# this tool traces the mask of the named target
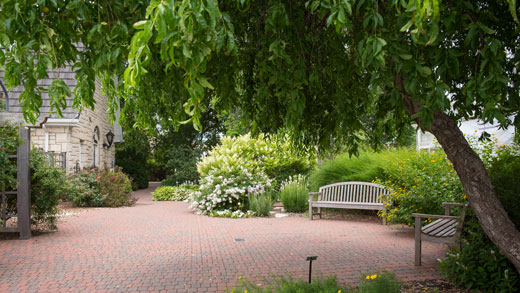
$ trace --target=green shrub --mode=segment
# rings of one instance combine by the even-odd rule
[[[51,229],[56,229],[56,214],[59,212],[57,207],[60,199],[63,193],[66,180],[66,176],[64,170],[53,165],[49,157],[40,149],[32,149],[30,155],[31,185],[31,216],[32,224],[38,226],[44,225]]]
[[[249,199],[249,209],[254,212],[258,216],[269,216],[272,206],[272,197],[270,193],[268,192],[264,192],[266,193],[257,194],[249,196],[248,201]]]
[[[189,188],[182,186],[161,186],[156,189],[152,194],[153,195],[152,200],[157,201],[182,201],[186,200],[193,191]]]
[[[408,157],[414,153],[411,149],[399,149],[397,150],[385,151],[376,153],[370,152],[361,153],[358,157],[351,157],[347,154],[339,155],[336,159],[328,161],[324,161],[322,165],[311,172],[309,179],[310,183],[310,189],[313,191],[318,191],[319,187],[335,183],[342,182],[352,181],[371,182],[381,175],[382,171],[391,163],[391,158],[403,158]]]
[[[99,183],[99,192],[104,195],[103,206],[110,207],[116,207],[132,205],[135,201],[135,199],[131,197],[132,188],[130,180],[127,175],[123,173],[119,167],[117,167],[112,171],[108,170],[104,170],[98,173]]]
[[[498,249],[485,234],[472,211],[468,210],[463,232],[461,236],[462,249],[454,248],[449,250],[446,257],[441,263],[441,270],[448,280],[459,286],[469,289],[476,289],[485,291],[516,292],[520,290],[519,274],[507,258],[500,253]],[[520,171],[520,155],[518,151],[518,146],[514,145],[510,147],[493,147],[493,141],[486,143],[480,148],[486,157],[486,164],[488,168],[488,172],[498,197],[509,216],[518,229],[520,225],[520,215],[517,214],[520,207],[520,183],[517,178]]]
[[[285,210],[289,212],[305,212],[308,208],[308,199],[309,201],[308,191],[306,185],[306,181],[304,177],[296,177],[296,178],[285,183],[282,187],[280,193],[281,200],[283,204]]]
[[[56,229],[56,214],[59,212],[57,206],[62,195],[66,176],[63,170],[54,166],[51,162],[49,157],[40,149],[31,149],[29,165],[31,174],[31,220],[32,224],[38,227],[44,226],[49,229]],[[4,188],[7,190],[15,189],[17,185],[17,177],[16,179],[17,165],[16,160],[7,157],[16,153],[16,148],[21,143],[18,138],[18,128],[19,126],[5,122],[0,126],[0,164],[4,172],[0,172],[0,181],[3,185],[0,188]],[[16,213],[16,195],[6,197],[6,211],[9,213]]]
[[[389,199],[384,202],[387,207],[387,213],[380,213],[388,222],[405,224],[410,225],[414,225],[414,219],[411,214],[417,212],[431,214],[444,214],[444,208],[441,202],[464,202],[465,198],[460,181],[451,164],[442,150],[429,154],[410,155],[407,159],[400,156],[392,159],[392,163],[386,166],[378,182],[388,188],[390,192]]]
[[[271,180],[263,173],[253,173],[241,166],[227,166],[229,167],[212,171],[213,175],[205,176],[201,181],[200,190],[192,193],[190,197],[191,203],[190,207],[198,210],[199,214],[209,214],[215,210],[221,210],[241,211],[246,212],[247,197],[251,194],[261,193],[267,188],[271,186]]]
[[[261,135],[257,138],[253,138],[249,135],[235,137],[225,137],[221,139],[221,143],[212,149],[207,156],[200,161],[197,166],[201,178],[210,175],[215,170],[235,166],[241,166],[254,173],[263,172],[271,179],[276,188],[283,181],[294,175],[305,174],[310,170],[313,162],[309,153],[297,150],[287,139],[277,138],[272,138],[268,139]]]
[[[335,293],[344,292],[383,293],[397,293],[401,291],[402,284],[396,277],[394,273],[384,272],[383,273],[364,276],[359,280],[359,286],[357,290],[339,284],[335,276],[331,276],[326,279],[313,279],[310,284],[305,280],[300,280],[296,281],[289,277],[281,277],[275,278],[271,283],[265,284],[256,284],[246,280],[241,280],[240,284],[227,292],[274,292],[281,293],[285,292],[290,293],[303,293],[326,292]]]
[[[273,283],[260,286],[259,285],[243,279],[238,286],[227,292],[258,292],[297,293],[311,293],[318,292],[329,293],[348,292],[352,291],[350,288],[342,286],[337,282],[336,277],[332,276],[325,280],[321,279],[314,279],[310,284],[306,281],[300,280],[296,281],[291,278],[293,277],[283,277],[275,278]]]
[[[520,289],[519,276],[515,268],[506,257],[502,255],[491,241],[485,234],[472,211],[468,208],[466,220],[461,238],[462,244],[462,249],[454,248],[449,249],[445,258],[440,264],[441,271],[448,280],[459,287],[464,287],[467,289],[476,289],[488,292],[518,292]]]
[[[187,182],[195,182],[199,180],[199,175],[197,171],[197,161],[201,155],[202,149],[197,148],[193,148],[189,146],[175,146],[170,149],[167,153],[168,158],[169,158],[166,164],[167,176],[165,180],[168,185],[179,185],[183,184]]]
[[[519,145],[513,145],[512,147],[502,148],[498,151],[498,155],[492,159],[488,172],[496,192],[502,204],[508,213],[516,228],[520,230],[520,213],[518,212],[520,209],[520,180],[518,180],[518,174],[520,174],[520,160]]]
[[[146,166],[148,170],[149,176],[149,181],[161,181],[165,179],[167,175],[167,171],[166,164],[162,162],[160,162],[152,158],[149,158],[146,163]]]
[[[66,199],[74,204],[74,206],[81,207],[99,207],[103,206],[105,196],[100,193],[99,188],[99,177],[96,170],[82,170],[82,171],[68,175],[68,180],[69,184],[67,191]]]
[[[207,156],[197,165],[201,178],[200,191],[193,193],[190,199],[192,203],[191,207],[203,214],[212,214],[212,211],[218,211],[229,210],[246,212],[247,198],[250,194],[261,193],[267,188],[271,187],[276,180],[287,179],[289,176],[306,172],[310,167],[310,160],[298,152],[293,150],[288,142],[274,139],[266,140],[261,136],[255,139],[248,135],[234,138],[222,138],[221,144],[212,149]]]
[[[402,285],[393,272],[384,272],[380,274],[369,274],[365,276],[360,279],[357,292],[364,293],[393,293],[393,292],[397,293],[401,292],[401,287]]]

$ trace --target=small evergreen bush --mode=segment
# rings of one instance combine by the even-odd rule
[[[190,194],[194,191],[190,189],[182,186],[161,186],[156,189],[152,194],[153,195],[152,199],[155,201],[183,201],[189,198]]]

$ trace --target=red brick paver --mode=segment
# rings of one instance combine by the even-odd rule
[[[394,271],[402,280],[417,280],[439,278],[439,273],[436,268],[437,258],[442,257],[444,249],[439,245],[423,242],[423,266],[418,268],[413,265],[414,246],[413,229],[384,226],[377,222],[333,220],[322,219],[313,221],[301,217],[236,219],[216,218],[195,215],[184,202],[152,202],[149,189],[135,193],[139,200],[134,207],[118,208],[93,208],[76,216],[68,217],[59,223],[59,231],[36,236],[29,240],[0,240],[0,292],[37,291],[57,292],[63,291],[139,291],[200,292],[217,292],[233,286],[240,275],[259,284],[272,275],[286,275],[306,279],[308,272],[307,256],[318,255],[318,260],[313,263],[313,277],[335,275],[341,283],[355,283],[361,274],[385,270]],[[243,238],[245,242],[234,242],[234,238]]]

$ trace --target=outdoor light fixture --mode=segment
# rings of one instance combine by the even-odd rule
[[[306,258],[307,259],[305,260],[310,262],[309,267],[309,284],[311,283],[312,267],[312,261],[317,260],[317,256],[311,256]]]
[[[104,143],[103,146],[103,147],[110,148],[113,142],[115,135],[110,130],[106,135],[106,137],[108,144]]]

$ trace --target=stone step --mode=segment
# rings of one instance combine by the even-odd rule
[[[277,213],[276,212],[275,217],[278,218],[288,217],[288,214],[286,213]]]

